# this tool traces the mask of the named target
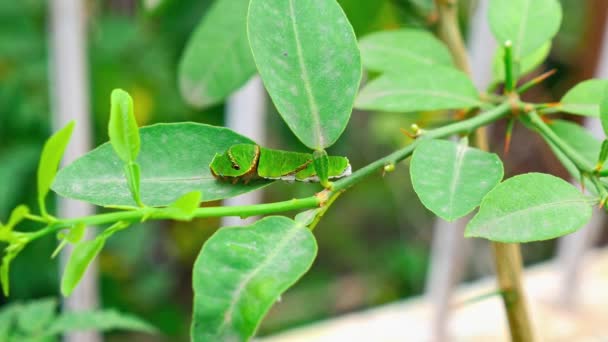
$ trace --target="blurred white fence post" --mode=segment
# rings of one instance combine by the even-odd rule
[[[49,47],[51,52],[50,77],[51,100],[54,115],[53,120],[55,129],[61,128],[71,120],[76,120],[76,126],[64,157],[64,163],[68,163],[90,150],[91,140],[89,113],[89,89],[85,16],[84,1],[80,0],[50,0],[49,5],[50,29],[51,33]],[[70,297],[65,299],[63,309],[68,311],[91,310],[98,306],[97,267],[95,262],[90,265],[88,270],[79,285]],[[58,199],[58,215],[62,217],[71,217],[89,215],[94,212],[93,207],[83,202],[64,199]],[[65,341],[76,342],[94,342],[101,341],[101,335],[96,332],[79,332],[66,334]],[[71,248],[66,248],[61,255],[62,270],[71,252]],[[87,239],[93,234],[91,227],[89,227]]]
[[[238,91],[231,96],[226,105],[226,127],[231,129],[253,140],[260,145],[264,145],[265,137],[266,96],[262,82],[259,76],[255,76],[245,85]],[[241,205],[248,205],[260,203],[262,199],[262,191],[257,191],[251,192],[232,198],[224,200],[224,205],[228,206]],[[255,220],[255,217],[244,219],[237,217],[224,217],[222,220],[222,226],[230,226],[248,224]]]
[[[431,305],[430,337],[432,341],[444,341],[449,340],[449,332],[447,331],[451,296],[454,286],[461,280],[464,253],[467,248],[467,243],[464,237],[464,229],[469,219],[468,216],[454,222],[447,222],[437,218],[433,228],[433,240],[431,248],[431,260],[427,277],[425,291]],[[495,42],[490,31],[486,17],[488,0],[480,0],[471,21],[471,34],[469,41],[470,59],[473,71],[472,77],[478,89],[485,90],[491,81],[492,54],[495,50]]]
[[[605,222],[604,211],[599,209],[594,209],[592,220],[584,227],[575,232],[560,239],[558,245],[557,258],[562,270],[562,277],[557,299],[564,308],[571,309],[575,308],[580,285],[580,281],[584,257],[588,249],[592,246]],[[608,79],[608,24],[605,24],[601,49],[598,65],[595,73],[597,78]],[[591,132],[598,139],[603,140],[605,137],[599,118],[586,117],[584,123],[585,128]],[[572,180],[576,182],[579,180]]]

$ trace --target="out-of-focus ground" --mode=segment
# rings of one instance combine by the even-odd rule
[[[577,306],[570,310],[562,308],[557,301],[561,274],[559,265],[554,262],[547,262],[527,269],[525,273],[525,288],[529,303],[535,334],[538,341],[563,342],[592,342],[608,341],[608,249],[590,252],[586,257],[584,269],[582,273],[582,284]],[[295,329],[259,340],[266,342],[295,342],[374,341],[429,341],[429,326],[431,314],[429,303],[422,297],[415,298],[348,315]],[[510,341],[507,323],[502,302],[498,295],[480,298],[496,290],[495,280],[491,277],[458,287],[454,297],[454,309],[449,323],[450,341],[484,342]]]

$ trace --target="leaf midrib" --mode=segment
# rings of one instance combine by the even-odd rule
[[[244,276],[231,296],[231,300],[228,308],[223,315],[224,319],[218,328],[218,332],[223,332],[226,327],[232,320],[232,315],[237,305],[241,300],[241,295],[251,280],[263,269],[269,264],[271,260],[278,256],[283,249],[296,235],[299,231],[298,227],[293,226],[288,234],[284,237],[282,241],[275,246],[271,254],[268,255],[262,263]]]
[[[311,82],[304,62],[304,58],[296,20],[294,5],[294,0],[289,0],[289,5],[291,21],[297,53],[296,53],[306,93],[306,95],[313,123],[313,132],[318,147],[324,147],[324,138],[321,131],[319,111],[318,106],[312,92]]]
[[[455,169],[450,186],[449,209],[450,218],[452,218],[454,214],[454,201],[456,192],[456,188],[461,174],[462,167],[464,162],[464,158],[468,149],[468,147],[462,143],[457,144],[457,151],[454,166]]]
[[[577,203],[584,204],[587,202],[585,198],[578,199],[574,199],[557,202],[545,203],[536,206],[530,207],[526,207],[513,211],[502,216],[499,216],[493,219],[491,219],[478,226],[475,230],[486,230],[490,227],[495,225],[496,223],[504,220],[508,218],[519,214],[527,211],[534,212],[557,206],[565,205],[573,203]]]

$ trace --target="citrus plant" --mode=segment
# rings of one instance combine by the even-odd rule
[[[551,118],[557,112],[600,118],[608,130],[608,80],[589,80],[574,87],[557,103],[532,103],[521,100],[520,95],[546,78],[542,76],[526,82],[520,81],[543,62],[561,22],[561,9],[557,0],[491,0],[488,14],[492,31],[500,45],[495,54],[492,87],[481,93],[466,74],[470,71],[456,22],[456,1],[437,0],[439,38],[428,31],[408,28],[371,33],[357,41],[349,20],[336,0],[216,0],[187,44],[179,69],[180,92],[191,105],[201,108],[219,103],[258,72],[278,112],[296,137],[311,150],[309,154],[272,150],[226,128],[190,122],[162,124],[138,128],[134,114],[136,107],[128,93],[118,89],[110,95],[109,141],[57,172],[59,163],[74,127],[72,123],[53,135],[44,146],[38,170],[38,211],[19,205],[0,229],[0,240],[7,243],[0,272],[4,292],[8,295],[10,262],[32,241],[50,234],[58,234],[60,245],[76,245],[62,280],[61,292],[68,297],[108,239],[137,222],[152,220],[187,220],[204,217],[267,215],[250,226],[221,228],[204,244],[193,267],[194,304],[191,334],[194,341],[242,341],[250,339],[274,302],[309,269],[318,253],[314,230],[337,198],[369,177],[380,177],[411,157],[409,172],[414,187],[423,205],[442,219],[452,221],[478,210],[466,228],[465,236],[487,239],[494,243],[498,274],[514,340],[529,340],[532,336],[518,273],[521,260],[516,244],[556,238],[574,232],[590,220],[593,205],[603,206],[608,197],[607,142],[598,141],[577,124]],[[425,111],[448,111],[460,113],[449,122],[438,127],[413,127],[405,130],[412,143],[365,166],[352,168],[344,156],[329,157],[326,151],[345,132],[353,109],[407,113]],[[484,149],[484,126],[506,119],[510,131],[516,122],[542,137],[573,176],[587,186],[589,195],[565,181],[549,174],[529,173],[505,179],[501,157]],[[233,197],[285,180],[308,180],[314,195],[271,203],[226,207],[200,207],[200,203]],[[102,214],[68,219],[53,216],[44,208],[50,190],[64,197],[85,201],[109,209]],[[107,226],[94,240],[82,240],[84,230],[92,226]],[[38,222],[40,230],[25,233],[16,229],[23,220]],[[370,77],[361,86],[363,71]],[[298,211],[294,218],[280,214]]]

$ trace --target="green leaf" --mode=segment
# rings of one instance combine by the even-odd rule
[[[216,153],[222,153],[233,145],[241,143],[253,143],[251,140],[225,128],[193,123],[178,123],[174,124],[162,124],[141,128],[142,148],[137,161],[141,168],[141,194],[143,202],[151,206],[167,206],[184,194],[193,191],[200,191],[205,194],[204,201],[211,201],[228,198],[257,189],[271,183],[267,181],[252,182],[248,184],[233,184],[217,181],[211,174],[209,166]],[[104,144],[60,171],[53,186],[53,190],[65,197],[82,200],[99,205],[135,205],[123,175],[121,162],[116,156],[109,144]]]
[[[551,47],[551,42],[547,42],[539,48],[530,54],[523,57],[519,63],[518,72],[518,79],[532,71],[542,64],[549,54]],[[505,81],[504,52],[504,48],[499,47],[496,52],[493,62],[493,83],[499,83]]]
[[[571,89],[562,97],[560,109],[565,112],[572,114],[600,117],[600,105],[604,98],[606,91],[608,88],[608,80],[592,79],[580,83]]]
[[[69,141],[74,127],[74,123],[72,120],[63,128],[57,132],[46,141],[41,155],[37,173],[38,199],[40,210],[43,215],[47,215],[45,201],[46,196],[56,175],[59,164]]]
[[[61,292],[65,297],[69,296],[78,284],[85,273],[89,265],[100,252],[105,244],[106,240],[106,236],[100,235],[94,239],[82,241],[76,244],[69,259],[64,271],[61,284]]]
[[[331,145],[339,138],[348,123],[362,74],[359,50],[353,30],[341,8],[335,0],[307,1],[285,0],[251,0],[248,18],[248,34],[255,62],[265,85],[278,111],[299,140],[312,149],[322,149]]]
[[[413,186],[421,201],[426,207],[438,216],[448,221],[452,221],[466,215],[475,209],[481,202],[484,196],[501,181],[504,173],[502,163],[499,157],[495,154],[468,147],[465,143],[458,144],[454,142],[443,140],[429,140],[421,142],[414,152],[410,167],[410,172]]]
[[[122,89],[114,89],[111,95],[111,111],[108,129],[110,141],[116,153],[123,162],[127,163],[135,161],[140,149],[140,138],[137,123],[135,119],[132,97]]]
[[[251,226],[222,228],[215,233],[204,245],[195,263],[193,271],[194,305],[193,321],[191,331],[192,341],[246,341],[253,336],[262,319],[281,294],[297,281],[310,267],[316,256],[317,246],[313,234],[307,229],[287,217],[273,216],[262,219]]]
[[[28,335],[34,335],[34,333],[39,333],[46,329],[56,316],[57,302],[55,298],[45,298],[47,299],[36,300],[20,305],[20,309],[17,316],[17,325],[20,330]]]
[[[413,29],[400,29],[400,30],[376,32],[365,36],[359,40],[359,47],[361,51],[361,56],[363,67],[371,71],[382,72],[397,72],[410,69],[419,65],[428,66],[439,65],[448,66],[453,66],[453,61],[450,53],[446,46],[432,34],[425,30]]]
[[[329,187],[329,171],[330,165],[329,158],[325,150],[315,150],[313,154],[313,164],[316,174],[319,179],[321,185],[325,187]]]
[[[216,0],[203,18],[194,32],[190,37],[179,65],[179,82],[181,93],[188,103],[199,108],[204,108],[222,102],[225,98],[244,84],[256,71],[247,36],[246,25],[247,11],[250,0]]]
[[[10,334],[14,328],[15,321],[18,313],[21,307],[21,305],[17,303],[13,302],[13,303],[6,304],[1,307],[0,314],[0,341],[10,341],[9,338]]]
[[[559,137],[581,155],[586,161],[587,159],[589,165],[595,164],[601,148],[601,142],[589,133],[590,132],[580,125],[573,122],[562,120],[552,120],[548,125]]]
[[[113,310],[101,310],[103,311],[73,312],[62,313],[48,328],[46,332],[47,335],[55,335],[67,332],[94,330],[99,331],[122,330],[137,331],[151,333],[157,332],[156,328],[138,317]]]
[[[602,96],[602,99],[600,103],[600,118],[603,129],[606,136],[608,136],[608,85],[604,87],[604,92]]]
[[[193,216],[196,209],[198,208],[202,198],[202,195],[200,191],[193,191],[186,194],[179,198],[166,209],[167,211],[171,213],[174,219],[185,220],[191,220]]]
[[[480,237],[499,242],[510,243],[521,243],[556,238],[576,231],[590,219],[592,211],[590,203],[576,187],[561,179],[550,175],[538,173],[530,173],[510,178],[489,192],[482,202],[478,213],[468,224],[465,233],[466,237]]]
[[[30,212],[29,208],[25,205],[19,205],[12,211],[7,224],[4,226],[10,231],[25,218]]]
[[[481,105],[478,93],[474,86],[466,74],[450,68],[436,66],[434,67],[417,67],[410,70],[406,73],[396,74],[386,74],[368,83],[359,94],[356,103],[357,109],[397,112],[408,112],[453,109],[476,107]]]
[[[28,241],[26,240],[17,240],[12,242],[9,246],[5,248],[4,253],[0,267],[0,282],[2,286],[2,290],[4,295],[8,298],[10,291],[10,282],[9,278],[10,272],[10,266],[12,261],[24,248]]]
[[[502,44],[509,40],[513,43],[513,57],[517,61],[530,54],[551,40],[558,31],[561,22],[562,14],[561,6],[557,0],[492,0],[489,4],[489,21],[492,32],[499,43]]]
[[[74,244],[80,242],[83,238],[85,234],[86,230],[86,224],[82,223],[78,223],[72,227],[66,237],[67,241]]]

